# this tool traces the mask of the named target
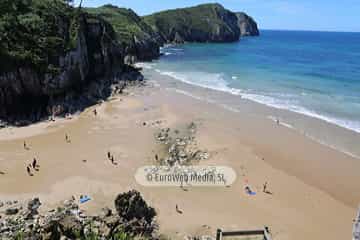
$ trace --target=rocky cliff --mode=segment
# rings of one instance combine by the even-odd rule
[[[155,219],[156,215],[155,210],[146,203],[139,192],[134,190],[118,195],[114,202],[115,210],[104,206],[101,212],[97,215],[88,215],[79,207],[80,201],[74,197],[72,199],[66,200],[55,209],[48,209],[44,210],[40,199],[36,198],[23,202],[15,200],[14,201],[0,202],[0,235],[2,240],[24,239],[29,240],[51,240],[74,239],[111,239],[118,240],[146,239],[151,240],[159,239],[158,227]]]
[[[111,85],[118,85],[121,89],[124,84],[124,80],[142,80],[142,74],[128,65],[138,61],[147,61],[160,57],[160,46],[166,43],[201,42],[230,42],[239,40],[240,36],[251,36],[259,34],[256,22],[250,17],[243,13],[234,13],[217,4],[205,4],[194,7],[165,11],[141,18],[132,10],[109,5],[96,8],[79,9],[71,7],[62,0],[1,0],[0,6],[0,128],[3,122],[19,125],[23,125],[46,118],[51,115],[62,115],[80,110],[87,106],[107,97],[111,94]]]
[[[219,4],[205,4],[188,8],[177,9],[165,11],[157,13],[144,17],[144,19],[155,31],[159,32],[164,42],[173,42],[177,43],[190,42],[227,42],[238,41],[240,36],[240,31],[236,14],[226,9]]]
[[[134,71],[123,63],[125,54],[123,47],[116,40],[115,32],[110,24],[101,18],[93,16],[68,6],[61,1],[40,0],[28,1],[15,1],[3,0],[8,1],[8,5],[14,7],[7,10],[10,17],[3,15],[0,20],[1,35],[0,70],[0,119],[20,125],[39,120],[46,116],[53,114],[62,114],[75,111],[109,95],[109,86],[127,72]],[[134,78],[142,79],[136,72]]]
[[[237,12],[236,15],[238,19],[238,26],[240,29],[240,35],[243,36],[259,36],[260,33],[259,32],[257,24],[252,17],[248,16],[246,13],[242,12]]]
[[[101,17],[110,23],[113,27],[117,36],[118,41],[124,46],[125,54],[125,63],[132,63],[136,61],[147,61],[160,57],[160,35],[156,32],[139,17],[135,12],[130,9],[122,8],[108,4],[97,8],[87,8],[86,11]]]

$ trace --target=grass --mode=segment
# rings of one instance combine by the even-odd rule
[[[217,4],[204,4],[197,6],[193,7],[170,10],[164,11],[150,15],[144,17],[145,22],[152,26],[156,30],[161,32],[167,34],[174,29],[179,30],[185,30],[189,28],[190,25],[194,31],[209,32],[213,32],[216,26],[223,27],[231,32],[232,31],[221,17],[219,17],[219,12],[223,12],[226,11],[221,5]]]
[[[51,61],[59,55],[64,53],[69,47],[69,40],[66,34],[61,33],[61,27],[65,25],[69,21],[76,21],[76,17],[74,9],[69,6],[62,1],[58,0],[2,0],[0,4],[0,70],[5,71],[11,69],[20,64],[25,65],[29,65],[43,71],[52,70],[47,68]],[[78,36],[71,36],[75,38]]]
[[[141,40],[149,37],[156,34],[151,27],[146,24],[141,17],[138,16],[135,12],[130,9],[122,8],[110,5],[106,5],[96,8],[87,8],[85,9],[87,12],[101,17],[110,23],[113,27],[116,33],[118,41],[127,44],[131,44],[135,37]]]

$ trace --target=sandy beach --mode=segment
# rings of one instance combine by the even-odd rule
[[[360,159],[313,140],[305,134],[273,121],[269,116],[292,117],[300,122],[305,122],[320,133],[330,131],[343,139],[351,140],[354,149],[359,146],[360,136],[318,120],[307,118],[298,114],[277,110],[245,100],[234,109],[225,104],[208,101],[220,98],[226,103],[232,101],[231,97],[215,91],[190,86],[148,70],[144,70],[147,85],[125,89],[126,94],[112,97],[107,101],[90,108],[71,119],[59,119],[54,122],[44,122],[22,128],[9,128],[0,130],[0,187],[0,199],[5,201],[26,199],[36,196],[40,198],[44,204],[43,208],[51,207],[73,196],[78,197],[82,194],[90,195],[92,200],[80,207],[86,211],[95,212],[105,205],[113,207],[113,200],[118,193],[133,189],[139,190],[147,201],[156,209],[161,232],[175,239],[182,239],[188,235],[215,235],[217,227],[226,230],[257,229],[268,225],[275,240],[315,240],[322,239],[335,240],[351,238],[352,225],[360,199]],[[162,128],[183,130],[191,121],[197,125],[196,140],[198,148],[208,151],[210,157],[198,164],[230,166],[238,174],[235,183],[229,187],[193,187],[186,190],[176,187],[143,187],[134,180],[134,173],[142,166],[155,164],[154,157],[161,149],[154,135]],[[27,175],[26,167],[35,157],[38,161],[41,171],[35,172],[33,177]],[[243,189],[247,183],[257,194],[253,196],[247,195]],[[108,160],[106,154],[109,150],[116,159],[116,166]],[[266,181],[272,194],[263,193],[262,188]],[[176,204],[184,213],[176,213]],[[29,148],[25,150],[23,146],[24,140]],[[92,112],[95,108],[98,113],[96,117]],[[68,134],[70,141],[64,140]]]

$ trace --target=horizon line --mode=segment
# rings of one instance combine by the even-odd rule
[[[284,29],[268,28],[259,28],[260,31],[264,30],[267,31],[291,31],[308,32],[320,32],[337,33],[360,33],[360,31],[354,31],[348,30],[344,31],[338,30],[316,30],[300,29]]]
[[[142,17],[161,12],[171,10],[175,10],[185,8],[193,7],[206,4],[208,4],[211,2],[207,3],[192,5],[180,7],[165,9],[160,10],[153,12],[145,14],[139,14],[136,10],[132,8],[111,3],[106,3],[100,4],[96,6],[86,6],[86,5],[83,7],[90,8],[96,8],[101,7],[107,5],[111,5],[116,7],[130,9],[135,12],[138,16]],[[337,33],[360,33],[360,30],[325,30],[327,29],[322,30],[312,29],[313,30],[305,29],[290,29],[272,28],[274,27],[268,28],[263,28],[259,27],[258,26],[259,30],[263,30],[284,31],[301,31],[306,32],[304,31],[313,32],[327,32],[332,33],[330,32]],[[233,9],[227,9],[235,13],[236,12],[244,12],[250,16],[254,18],[254,20],[258,23],[254,17],[243,10],[239,11],[231,10]],[[223,6],[222,4],[219,5]]]

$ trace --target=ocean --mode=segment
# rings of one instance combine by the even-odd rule
[[[154,61],[151,66],[163,75],[167,75],[186,83],[221,91],[273,107],[288,110],[324,120],[350,130],[360,133],[360,33],[315,32],[305,31],[285,31],[263,30],[260,37],[246,37],[235,43],[213,44],[198,44],[170,45],[161,49],[163,55],[158,61]]]

